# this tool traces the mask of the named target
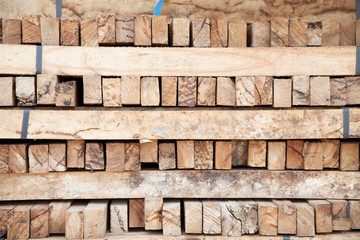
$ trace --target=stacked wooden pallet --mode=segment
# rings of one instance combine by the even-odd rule
[[[33,1],[30,9],[23,3],[21,13],[13,11],[18,1],[0,2],[0,111],[0,236],[9,239],[86,239],[90,238],[107,239],[269,239],[316,239],[360,239],[360,159],[359,154],[360,120],[360,77],[356,76],[356,42],[360,37],[356,35],[355,1],[302,2],[272,1],[230,1],[221,6],[216,1],[165,3],[162,16],[150,16],[156,1],[139,1],[129,7],[129,1],[106,1],[99,6],[95,1],[62,0],[62,17],[55,18],[55,1]]]

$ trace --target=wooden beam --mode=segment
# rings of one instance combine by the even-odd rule
[[[31,220],[30,227],[30,232],[31,238],[41,238],[48,237],[49,235],[49,220],[50,216],[49,209],[49,203],[47,202],[41,203],[41,202],[36,204],[31,208],[30,215],[30,222]]]
[[[313,75],[318,76],[355,75],[356,47],[330,47],[308,48],[270,48],[266,49],[248,48],[150,48],[106,48],[102,47],[96,48],[44,46],[42,67],[43,73],[59,75],[91,75],[98,74],[104,76],[138,75],[143,76],[213,76],[278,76]],[[9,59],[1,50],[8,51],[9,46],[5,45],[0,47],[0,56]],[[12,73],[9,69],[2,70],[4,64],[10,65],[5,61],[0,61],[0,72],[5,71]],[[24,55],[15,57],[22,61],[15,66],[22,67]],[[21,49],[28,46],[17,46],[10,48]],[[276,60],[269,62],[269,56]],[[107,59],[107,61],[98,61],[98,59]],[[9,56],[17,56],[12,52]],[[319,62],[319,58],[327,60]]]
[[[202,200],[203,210],[203,233],[206,234],[221,234],[221,206],[220,201],[210,200],[204,200],[203,202]]]
[[[145,224],[144,205],[145,200],[143,199],[129,199],[129,228],[138,228],[140,227],[144,228]]]
[[[3,44],[21,44],[22,38],[21,24],[21,20],[13,19],[3,19],[2,24]]]
[[[116,16],[115,23],[116,40],[116,44],[125,45],[135,44],[134,43],[134,17],[128,16]]]
[[[358,172],[333,171],[301,171],[235,170],[214,170],[202,171],[185,170],[181,171],[171,171],[111,172],[67,172],[43,174],[0,174],[0,182],[2,186],[0,190],[1,201],[10,200],[59,199],[86,199],[159,197],[168,198],[283,198],[306,199],[360,199],[359,183],[360,179]],[[255,189],[253,182],[257,181]],[[179,181],[183,184],[173,184]]]
[[[15,84],[14,77],[0,77],[0,89],[2,93],[0,96],[0,106],[14,106],[16,105],[15,88]]]
[[[203,212],[203,208],[202,203],[200,200],[196,200],[192,199],[190,200],[184,200],[184,212],[185,232],[188,233],[202,233]]]
[[[50,214],[49,219],[49,233],[52,234],[63,234],[65,233],[66,225],[66,215],[67,211],[70,207],[72,205],[72,201],[54,201],[49,204],[49,210]]]
[[[128,201],[126,200],[112,200],[110,206],[110,229],[111,233],[116,233],[120,234],[128,231]]]
[[[174,199],[172,200],[165,200],[164,203],[162,213],[162,218],[163,234],[166,236],[180,236],[181,234],[181,204],[180,199]]]
[[[38,16],[23,16],[22,21],[22,43],[25,44],[40,44],[42,39],[40,27],[40,17]]]
[[[84,212],[87,205],[86,203],[75,203],[66,211],[66,215],[65,220],[66,220],[65,227],[65,235],[66,239],[83,239],[84,229]]]
[[[86,207],[84,211],[84,239],[94,238],[105,237],[106,232],[107,228],[108,214],[108,200],[91,200]]]
[[[36,102],[35,77],[27,77],[21,76],[23,77],[16,77],[15,90],[17,101],[17,105],[20,106],[32,106],[36,104]]]
[[[148,197],[150,198],[145,198],[145,230],[161,230],[162,228],[162,218],[163,204],[163,200],[162,198],[152,197]]]

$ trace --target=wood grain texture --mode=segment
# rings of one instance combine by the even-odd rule
[[[23,16],[22,19],[22,43],[25,44],[40,44],[42,38],[41,34],[40,21],[40,16]]]
[[[15,80],[15,90],[17,101],[17,105],[20,106],[32,106],[36,104],[35,82],[35,77],[16,77]]]
[[[297,217],[295,204],[288,200],[275,200],[272,202],[276,204],[274,205],[277,205],[278,213],[278,233],[281,234],[296,234],[296,217]]]
[[[37,103],[39,105],[55,105],[56,101],[56,93],[55,89],[56,85],[59,81],[58,76],[54,75],[42,74],[38,74],[36,80]]]
[[[190,199],[188,200],[184,200],[184,211],[185,233],[202,233],[203,213],[203,206],[201,201],[199,200]]]
[[[210,47],[211,46],[210,31],[210,19],[206,18],[207,19],[197,19],[192,21],[191,24],[191,42],[193,47],[200,48]]]
[[[175,47],[185,47],[190,46],[190,23],[189,19],[185,18],[172,18],[170,26],[171,41],[171,45]]]
[[[78,82],[76,81],[68,81],[64,82],[61,82],[56,84],[55,89],[56,97],[55,106],[72,107],[77,106],[78,102],[78,96],[77,92],[78,86]]]
[[[162,198],[152,197],[148,197],[150,198],[145,198],[145,230],[159,230],[163,229],[162,224],[162,218],[163,204],[163,200]]]
[[[258,205],[255,201],[241,200],[239,201],[238,201],[240,209],[239,211],[239,215],[237,216],[241,221],[242,225],[241,230],[242,234],[253,234],[257,232],[259,228],[258,223]]]
[[[323,167],[326,168],[339,168],[339,164],[340,146],[340,141],[338,140],[326,140],[326,141],[322,143],[323,147]]]
[[[287,19],[281,18],[279,19],[271,20],[271,47],[288,47],[289,45],[289,20]]]
[[[274,79],[274,98],[273,107],[280,108],[287,108],[291,107],[292,101],[292,80],[290,79]]]
[[[349,105],[359,104],[360,102],[360,98],[358,93],[360,90],[360,78],[358,77],[346,77],[345,80],[347,85],[346,88],[346,104]]]
[[[356,43],[356,22],[355,18],[348,18],[341,21],[340,22],[340,46],[354,46]]]
[[[38,203],[33,206],[30,211],[30,234],[31,238],[44,238],[49,236],[49,219],[50,215],[49,210],[49,204],[48,202],[46,203]]]
[[[296,105],[294,106],[301,105],[310,105],[310,81],[309,76],[293,76],[292,79],[293,92],[292,99],[292,105]]]
[[[197,97],[197,105],[200,106],[215,106],[216,88],[216,78],[208,77],[200,77],[198,78]]]
[[[0,173],[6,173],[10,172],[9,165],[9,145],[7,144],[1,144],[0,147]]]
[[[194,152],[195,152],[194,164],[194,168],[197,169],[213,169],[213,163],[214,159],[213,155],[214,151],[213,146],[213,141],[195,141],[195,148]]]
[[[183,169],[190,168],[188,169],[194,168],[195,150],[195,148],[194,141],[178,141],[176,142],[177,148],[177,166],[179,169]]]
[[[60,30],[61,28],[60,37],[61,35],[60,45],[65,46],[78,46],[80,45],[79,26],[79,19],[77,18],[66,18],[62,17],[60,21]]]
[[[136,19],[132,16],[116,16],[115,23],[116,40],[116,44],[124,45],[123,44],[129,45],[134,44],[134,19]]]
[[[297,20],[290,20],[289,27],[289,43],[291,47],[305,47],[307,42],[307,21],[299,19],[295,19]]]
[[[98,238],[105,237],[106,232],[107,228],[108,214],[108,200],[91,200],[86,207],[84,211],[84,239]]]
[[[286,147],[286,145],[285,141],[277,141],[275,142],[268,142],[267,157],[267,168],[270,170],[285,170]]]
[[[206,234],[221,234],[221,205],[219,201],[209,200],[207,201],[202,201],[203,209],[203,233]]]
[[[124,171],[125,167],[125,143],[121,143],[117,142],[115,143],[106,143],[106,171],[112,172],[123,171]]]
[[[141,170],[140,155],[140,147],[139,143],[133,142],[126,142],[125,145],[125,167],[124,165],[125,171],[137,171]]]
[[[94,142],[96,143],[86,143],[85,150],[85,169],[93,171],[94,170],[103,170],[105,167],[105,161],[104,148],[102,143],[98,143]]]
[[[98,105],[102,104],[102,87],[101,76],[99,75],[84,75],[83,78],[83,103],[86,105]]]
[[[351,229],[350,208],[350,202],[345,200],[327,200],[331,203],[332,223],[332,230],[335,231],[348,231]]]
[[[97,28],[99,43],[101,45],[115,45],[115,35],[116,31],[115,24],[115,16],[113,15],[103,15],[105,14],[98,16],[97,21],[98,25]]]
[[[321,46],[322,44],[322,23],[320,22],[309,22],[307,28],[307,46]]]
[[[358,172],[332,171],[293,171],[243,170],[201,171],[186,170],[182,171],[157,171],[123,172],[116,173],[108,172],[71,172],[44,174],[0,174],[0,181],[3,186],[0,190],[1,201],[11,200],[56,199],[93,199],[116,198],[139,198],[150,197],[175,198],[274,198],[315,199],[360,199],[359,182],[360,177]],[[87,191],[78,191],[85,188]],[[256,188],[253,187],[256,180]],[[183,184],[175,184],[180,182]]]
[[[302,140],[288,140],[287,143],[286,169],[304,169],[304,141]]]
[[[230,141],[216,141],[215,144],[215,169],[231,169],[232,165],[232,142]]]
[[[49,169],[47,170],[51,171],[62,172],[67,170],[66,159],[66,144],[64,143],[50,143],[49,146]]]
[[[331,206],[330,202],[323,200],[309,200],[308,203],[314,208],[315,212],[315,229],[316,233],[327,233],[332,232],[332,217]]]
[[[49,220],[49,233],[52,234],[63,234],[65,233],[66,219],[66,213],[72,204],[72,201],[54,201],[49,204],[50,217]]]
[[[254,106],[255,104],[255,77],[236,77],[236,106]]]
[[[46,173],[48,172],[49,164],[49,145],[47,144],[37,144],[35,145],[30,145],[28,149],[29,159],[29,172],[34,173]]]
[[[36,75],[36,46],[30,45],[10,45],[0,44],[0,74],[17,74]]]
[[[351,90],[347,90],[347,85],[346,78],[331,78],[330,81],[330,105],[333,106],[343,106],[347,104],[347,94],[346,96],[347,91],[353,91]]]
[[[164,106],[176,106],[177,104],[177,81],[178,83],[177,77],[162,77],[161,80],[161,105]]]
[[[143,199],[129,199],[129,228],[145,227],[144,206],[145,200]]]
[[[359,170],[359,142],[343,142],[341,143],[340,156],[340,170],[352,170],[356,171]]]
[[[228,47],[247,47],[247,26],[246,22],[232,21],[233,22],[228,22]]]
[[[297,226],[297,231],[296,235],[300,237],[310,237],[315,236],[315,215],[314,208],[308,204],[304,202],[296,202],[295,205],[297,213],[297,221],[296,228]]]
[[[258,207],[258,214],[259,230],[259,234],[264,236],[268,236],[277,235],[278,229],[278,212],[277,205],[271,202],[263,201],[257,201]]]
[[[27,144],[12,144],[10,145],[9,146],[9,168],[10,172],[15,173],[24,173],[28,171],[28,148]]]
[[[271,48],[265,49],[243,48],[208,48],[204,49],[192,48],[108,48],[58,47],[44,46],[42,67],[43,73],[62,75],[91,75],[98,74],[104,76],[138,75],[143,76],[237,76],[293,76],[297,75],[334,76],[353,75],[355,71],[355,57],[356,51],[355,47],[290,48]],[[270,54],[277,61],[267,61]],[[318,61],[319,57],[326,59],[326,61]],[[98,62],[99,58],[108,60]],[[24,46],[16,46],[20,49]],[[156,63],[152,60],[156,58]]]
[[[232,140],[232,166],[245,166],[247,165],[248,155],[248,147],[249,141],[234,140],[233,142]]]
[[[3,44],[21,44],[22,40],[21,21],[22,20],[12,19],[3,19],[2,22],[2,34],[3,38],[2,40]]]
[[[180,236],[181,234],[181,204],[180,199],[176,199],[174,200],[165,200],[164,203],[162,213],[162,217],[163,235],[168,236]]]
[[[169,21],[167,16],[152,16],[152,28],[151,26],[152,32],[151,34],[152,38],[152,45],[155,46],[166,46],[169,44],[168,29],[168,21]]]
[[[67,167],[70,168],[84,168],[85,166],[85,141],[79,140],[68,140],[67,143]]]
[[[254,87],[255,87],[254,93],[255,93],[254,97],[255,105],[272,105],[273,103],[273,81],[274,81],[272,77],[257,76],[255,79],[254,83],[255,83]]]
[[[330,105],[330,78],[328,77],[311,77],[310,80],[310,105],[315,106],[326,106]]]
[[[3,94],[0,95],[0,105],[3,106],[15,106],[16,104],[15,88],[15,84],[14,77],[0,77],[0,89]]]
[[[320,142],[305,142],[304,145],[304,169],[307,170],[322,170],[323,168],[323,144]]]
[[[80,24],[81,44],[81,46],[92,47],[98,47],[99,45],[98,29],[98,25],[97,18],[89,18],[87,19],[81,19]]]
[[[42,17],[40,19],[41,40],[41,45],[49,45],[58,46],[60,42],[60,29],[59,20],[58,18]]]
[[[134,22],[134,45],[137,46],[151,46],[152,32],[151,33],[152,25],[152,18],[148,16],[136,16]]]
[[[16,206],[13,210],[12,215],[8,218],[7,229],[7,239],[28,239],[30,236],[30,210],[33,204],[29,203],[24,203]]]
[[[150,141],[140,143],[140,162],[149,163],[157,163],[158,161],[158,141],[156,140],[148,140]]]
[[[360,214],[359,216],[360,208],[360,201],[349,201],[350,203],[350,213],[351,225],[351,229],[360,229]]]
[[[110,232],[120,234],[128,231],[128,201],[126,200],[112,200],[110,206]]]
[[[196,105],[197,82],[197,78],[195,77],[179,77],[178,80],[178,106],[182,106],[193,107]]]
[[[322,46],[340,46],[340,23],[338,19],[334,18],[333,19],[329,18],[330,19],[323,19],[322,22]]]
[[[216,87],[217,87],[216,92],[216,103],[217,105],[226,106],[235,106],[236,98],[235,99],[236,92],[235,83],[234,79],[232,79],[228,77],[218,77]]]
[[[227,47],[228,45],[228,24],[226,20],[222,19],[211,19],[210,22],[210,33],[211,47]]]
[[[175,169],[176,167],[176,158],[175,143],[159,143],[159,169],[162,170],[171,169]]]
[[[249,46],[254,47],[270,47],[271,37],[271,33],[270,35],[271,30],[269,21],[264,21],[262,22],[257,22],[251,23],[248,27],[248,36]]]
[[[235,237],[240,237],[241,233],[242,221],[241,221],[239,216],[241,212],[241,208],[238,202],[230,200],[231,201],[222,201],[221,204],[221,232],[222,236]]]
[[[140,103],[140,77],[138,76],[122,76],[121,81],[121,103],[125,105],[139,105]]]
[[[83,239],[84,235],[84,212],[87,205],[86,203],[74,203],[66,212],[65,221],[66,219],[65,231],[65,235],[66,239]]]
[[[159,78],[155,77],[144,77],[142,78],[141,79],[141,105],[144,106],[159,106],[160,104],[160,93]]]
[[[121,99],[121,79],[119,78],[102,78],[103,94],[103,103],[104,107],[120,107],[122,106]]]
[[[266,160],[267,142],[265,141],[249,141],[248,152],[248,157],[247,166],[252,167],[266,167]]]
[[[7,224],[8,220],[12,214],[14,209],[16,205],[15,204],[7,203],[4,203],[0,204],[0,236],[3,237],[7,232]]]

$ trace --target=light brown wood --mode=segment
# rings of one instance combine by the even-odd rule
[[[315,215],[314,208],[308,204],[304,202],[294,202],[295,205],[297,213],[297,223],[296,225],[297,231],[296,235],[300,237],[304,237],[309,236],[307,237],[315,236]]]
[[[248,40],[250,41],[248,45],[252,47],[270,47],[270,42],[271,42],[270,38],[271,34],[270,35],[271,30],[269,21],[264,21],[266,22],[257,22],[251,23],[248,27]]]
[[[102,89],[101,76],[99,75],[84,75],[83,78],[83,103],[86,105],[98,105],[102,104]]]
[[[126,200],[112,200],[110,206],[110,232],[120,234],[128,231],[128,201]]]
[[[108,214],[108,200],[91,200],[86,207],[84,211],[84,239],[98,238],[105,237],[106,232],[107,228]]]
[[[241,208],[238,202],[234,201],[230,200],[232,201],[222,201],[221,204],[221,230],[222,236],[235,237],[240,237],[242,229],[241,230],[242,225],[242,221],[238,218],[241,213]]]
[[[125,145],[126,144],[117,142],[115,143],[106,143],[106,171],[113,172],[124,171],[125,169]]]
[[[231,169],[232,163],[232,142],[230,141],[216,141],[215,144],[215,169]]]
[[[70,168],[84,168],[85,166],[85,141],[79,140],[68,140],[67,143],[67,167]]]
[[[329,18],[330,19],[323,19],[322,22],[322,46],[339,46],[340,44],[340,24],[338,19],[334,18],[333,19]]]
[[[184,169],[188,168],[190,169],[194,168],[195,150],[195,146],[194,141],[178,141],[176,142],[177,148],[177,167],[180,169]]]
[[[103,103],[104,107],[120,107],[122,106],[121,101],[121,79],[119,78],[102,78],[103,92]]]
[[[61,28],[60,37],[61,35],[60,45],[65,46],[79,46],[80,41],[79,32],[79,19],[75,17],[76,18],[66,18],[62,17],[60,21],[60,30]]]
[[[24,173],[28,171],[28,149],[27,144],[12,144],[10,145],[9,146],[9,168],[10,172],[15,173]]]
[[[332,230],[335,231],[348,231],[351,229],[350,208],[350,202],[349,202],[345,200],[327,200],[331,203],[332,223]]]
[[[169,44],[168,39],[169,39],[168,34],[168,21],[169,21],[167,16],[157,16],[153,15],[152,18],[152,34],[151,32],[152,40],[152,45],[155,46],[166,46]]]
[[[16,74],[21,75],[36,75],[36,46],[32,45],[18,45],[4,44],[0,44],[0,56],[1,54],[0,63],[0,70],[1,74],[8,75],[12,75]]]
[[[255,104],[255,78],[253,77],[236,77],[236,106],[254,106]]]
[[[278,229],[278,210],[277,205],[271,202],[261,201],[257,201],[258,207],[258,212],[259,230],[259,234],[264,236],[268,236],[277,235]]]
[[[292,101],[292,80],[290,79],[274,79],[274,100],[273,107],[282,108],[287,108],[291,107]]]
[[[6,173],[10,172],[9,165],[9,145],[7,144],[0,144],[0,173]]]
[[[323,144],[320,142],[305,142],[304,145],[304,169],[307,170],[322,170],[323,168]]]
[[[273,79],[272,77],[256,76],[255,79],[254,84],[255,82],[255,96],[254,94],[255,100],[255,105],[272,105],[273,103]]]
[[[206,18],[207,19],[197,19],[192,21],[191,24],[191,42],[193,47],[202,48],[211,46],[210,31],[210,19]]]
[[[5,44],[21,44],[22,39],[21,24],[21,20],[13,19],[3,19],[2,22],[2,43]]]
[[[296,106],[299,105],[310,105],[310,81],[309,76],[293,76],[292,79],[293,94],[292,97],[292,105]]]
[[[144,199],[129,199],[129,228],[135,228],[140,227],[144,228],[145,224],[144,205]]]
[[[228,45],[228,24],[226,20],[222,19],[211,19],[210,22],[210,33],[211,47],[227,47]]]
[[[216,78],[208,77],[199,77],[198,80],[197,99],[197,105],[200,106],[215,106],[216,86]]]
[[[197,169],[213,169],[213,151],[214,153],[213,146],[213,141],[195,141],[194,146],[195,157],[194,158],[194,168]]]
[[[228,77],[218,77],[216,87],[217,85],[216,96],[216,103],[217,105],[228,106],[235,106],[236,98],[236,91],[235,84],[234,80]]]
[[[134,22],[134,45],[137,46],[151,46],[152,32],[151,33],[152,25],[152,18],[149,16],[136,16]]]
[[[236,140],[232,141],[232,166],[245,166],[247,165],[248,155],[248,147],[249,141],[234,141]]]
[[[331,205],[328,201],[322,200],[309,200],[308,203],[314,208],[315,212],[315,227],[316,233],[327,233],[332,232],[332,218]]]
[[[121,103],[125,105],[139,105],[140,103],[140,77],[138,76],[122,76],[121,81]]]
[[[299,19],[290,20],[289,27],[289,43],[291,47],[305,47],[307,42],[307,21]]]
[[[64,143],[53,143],[49,144],[49,166],[48,170],[51,171],[62,172],[67,170],[66,159],[66,144]]]
[[[266,167],[266,151],[267,145],[266,141],[249,141],[248,150],[248,157],[247,166],[252,167]]]
[[[358,171],[359,169],[359,142],[341,142],[340,157],[340,170],[344,171],[351,170]]]
[[[240,219],[242,224],[241,229],[242,234],[253,234],[257,232],[258,232],[258,206],[256,202],[254,201],[250,201],[240,200],[242,201],[238,201],[240,209],[239,214],[237,217]]]
[[[29,172],[34,173],[44,173],[48,172],[49,164],[49,145],[47,144],[37,144],[35,145],[30,145],[28,150],[29,158]]]
[[[350,18],[352,19],[344,19],[341,21],[340,22],[340,46],[354,46],[356,43],[356,22],[355,18]]]
[[[323,147],[323,167],[326,168],[339,168],[339,164],[340,146],[340,141],[338,140],[326,140],[326,141],[322,143]]]
[[[202,233],[203,215],[203,209],[202,202],[199,200],[190,199],[188,200],[184,200],[184,215],[185,229],[185,233]]]
[[[124,164],[125,171],[137,171],[141,170],[140,155],[140,145],[139,143],[131,142],[126,142],[125,145],[125,166]]]
[[[50,217],[49,220],[49,233],[52,234],[63,234],[65,233],[66,219],[66,213],[72,204],[72,201],[54,201],[49,204]]]
[[[315,106],[326,106],[330,105],[330,78],[328,77],[311,77],[310,80],[310,105]]]
[[[11,216],[16,205],[15,204],[7,203],[3,203],[1,204],[0,205],[0,236],[3,237],[7,232],[7,223],[10,216]]]
[[[149,163],[157,163],[158,161],[158,141],[156,140],[148,140],[148,141],[140,143],[140,162]]]
[[[55,105],[56,101],[56,96],[55,87],[59,82],[59,78],[55,75],[42,74],[38,74],[37,77],[36,82],[37,100],[37,104],[40,105]]]
[[[49,204],[48,202],[42,203],[39,202],[34,205],[31,209],[30,214],[30,234],[31,238],[44,238],[49,236],[49,216],[50,218],[49,209]]]
[[[346,94],[347,88],[346,78],[331,78],[330,81],[330,105],[333,106],[345,106],[347,103],[347,98]]]
[[[33,204],[29,203],[18,204],[12,211],[12,215],[8,218],[7,229],[7,239],[28,239],[30,236],[30,210]]]
[[[320,22],[309,22],[307,28],[307,46],[321,46],[322,44],[322,23]]]
[[[302,140],[287,140],[287,144],[286,169],[304,169],[304,141]]]
[[[160,104],[160,95],[159,78],[155,77],[144,77],[142,78],[141,79],[141,105],[144,106],[159,106]]]
[[[162,213],[162,217],[163,235],[166,236],[180,236],[181,234],[181,204],[179,199],[175,199],[173,200],[165,200],[164,203]]]
[[[0,77],[0,89],[2,93],[0,96],[0,106],[14,106],[16,105],[15,86],[15,82],[13,77]]]
[[[145,211],[145,230],[160,230],[163,228],[162,225],[162,218],[163,204],[163,200],[162,198],[148,197],[150,198],[145,198],[144,213]]]
[[[270,170],[285,170],[286,147],[286,145],[285,141],[277,142],[268,142],[267,157],[267,169]]]
[[[17,105],[20,106],[31,106],[35,105],[36,101],[35,88],[35,77],[16,77],[15,90],[16,88]]]
[[[151,76],[209,76],[213,77],[222,76],[294,76],[298,75],[327,76],[334,76],[355,75],[355,65],[356,47],[291,48],[270,48],[266,49],[248,48],[175,48],[137,48],[133,47],[123,48],[106,48],[60,47],[44,46],[42,69],[44,73],[59,75],[91,75],[98,74],[104,76],[119,76],[128,75]],[[0,69],[0,73],[7,72],[14,73],[8,69]],[[8,54],[1,53],[5,60],[9,58]],[[8,46],[2,46],[0,50],[9,50]],[[4,65],[8,66],[8,62],[2,61],[0,66]],[[277,61],[269,61],[269,55]],[[326,61],[318,61],[319,58],[326,58]],[[17,46],[17,48],[25,48],[30,46]],[[107,59],[107,61],[98,61],[98,59]]]
[[[83,239],[84,237],[84,212],[87,205],[86,203],[82,203],[78,202],[80,203],[75,203],[66,211],[66,215],[65,217],[66,221],[65,226],[65,235],[66,239]]]
[[[85,161],[85,169],[93,171],[94,170],[104,170],[105,166],[105,159],[103,144],[101,143],[96,142],[92,143],[86,143],[85,150],[86,148]]]
[[[132,16],[116,16],[115,23],[116,40],[116,44],[125,45],[123,44],[130,45],[134,44],[134,17]]]
[[[231,47],[247,47],[247,26],[246,22],[232,21],[233,22],[228,22],[228,46]]]
[[[210,201],[202,201],[203,209],[203,233],[206,234],[221,234],[221,206],[219,201],[213,201],[208,200]]]
[[[115,16],[111,15],[107,15],[101,14],[97,19],[98,26],[97,27],[99,43],[101,45],[115,45],[115,40],[116,42],[115,35],[116,31],[115,24]]]
[[[179,77],[178,80],[178,106],[182,106],[193,107],[196,105],[196,101],[197,83],[197,78],[195,77]]]
[[[81,19],[80,24],[81,42],[81,46],[92,47],[97,47],[99,46],[98,27],[98,19],[96,18],[89,18],[87,19]]]
[[[346,89],[346,104],[348,105],[359,104],[360,102],[360,98],[358,93],[360,90],[360,78],[358,77],[347,77],[345,80],[347,84]]]
[[[41,42],[41,37],[40,20],[40,16],[23,16],[22,19],[22,43],[25,44],[40,44]]]
[[[56,84],[55,88],[56,98],[56,106],[72,107],[77,106],[78,102],[78,93],[77,95],[78,82],[76,81],[67,81],[65,82],[61,82]]]
[[[360,229],[360,201],[355,201],[351,200],[350,202],[349,200],[350,206],[350,215],[351,225],[351,229]]]
[[[289,20],[284,18],[278,18],[280,19],[271,20],[271,47],[288,47],[289,45]]]
[[[189,19],[185,18],[172,18],[170,26],[171,41],[171,45],[175,47],[186,47],[190,45],[190,23]]]
[[[164,106],[176,106],[177,104],[177,77],[162,77],[161,80],[161,105]]]
[[[60,42],[60,29],[59,20],[58,18],[42,17],[40,19],[41,40],[41,45],[49,45],[58,46]]]
[[[281,234],[296,234],[296,211],[295,204],[290,201],[286,200],[274,200],[273,202],[276,206],[277,204],[278,214],[278,233]]]
[[[159,143],[159,169],[161,170],[172,169],[176,169],[176,156],[175,143]]]

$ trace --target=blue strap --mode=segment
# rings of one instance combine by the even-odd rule
[[[283,238],[285,240],[290,240],[290,237],[286,235],[284,235]]]
[[[360,48],[358,45],[356,48],[356,75],[360,75]]]
[[[22,128],[21,133],[21,139],[27,139],[28,127],[30,111],[30,108],[25,108],[23,114]]]
[[[343,138],[349,138],[349,109],[347,108],[343,108]]]
[[[42,47],[41,45],[37,45],[36,48],[36,74],[41,74],[42,72]]]
[[[56,0],[56,16],[57,18],[61,18],[62,16],[62,0]]]
[[[159,0],[155,8],[154,13],[153,15],[158,16],[160,16],[162,5],[164,0]]]

